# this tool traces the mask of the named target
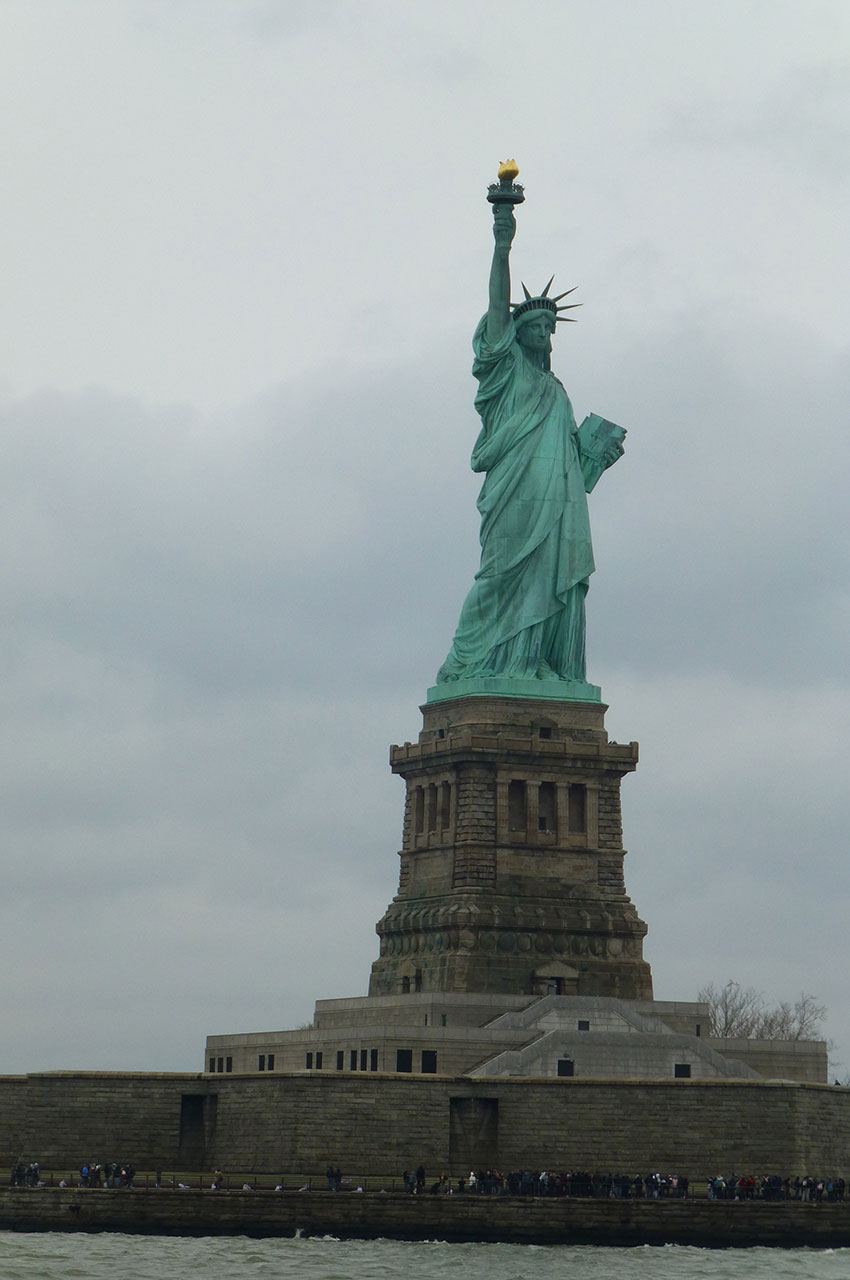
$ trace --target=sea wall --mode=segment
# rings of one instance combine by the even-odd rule
[[[450,1241],[508,1241],[517,1243],[635,1245],[685,1244],[706,1247],[845,1247],[850,1245],[850,1203],[830,1204],[689,1201],[543,1200],[496,1197],[342,1193],[78,1190],[21,1190],[0,1187],[0,1229],[27,1231],[113,1231],[137,1234],[290,1236],[296,1233],[356,1238],[440,1239]]]
[[[850,1147],[850,1090],[830,1086],[749,1081],[502,1080],[339,1073],[243,1076],[62,1072],[0,1078],[0,1161],[39,1160],[44,1168],[78,1168],[82,1160],[129,1161],[141,1169],[202,1170],[206,1169],[322,1172],[330,1160],[354,1176],[389,1176],[423,1162],[429,1174],[467,1174],[470,1168],[568,1168],[637,1173],[658,1170],[697,1178],[733,1171],[759,1174],[847,1176]]]

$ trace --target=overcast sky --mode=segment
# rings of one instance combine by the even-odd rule
[[[2,850],[0,1072],[87,1067],[199,1071],[207,1033],[280,1029],[308,1021],[315,998],[366,994],[377,922],[396,890],[404,786],[387,769],[388,744],[417,738],[424,695],[446,653],[478,555],[470,335],[484,308],[492,241],[485,189],[501,159],[516,155],[527,190],[512,261],[517,283],[579,285],[580,323],[559,329],[553,360],[580,417],[593,410],[628,428],[627,454],[591,497],[597,567],[588,601],[588,677],[602,686],[611,738],[641,742],[640,769],[623,783],[627,888],[645,920],[657,998],[693,999],[702,984],[735,978],[777,1001],[813,991],[827,1006],[841,1073],[850,1072],[850,987],[847,982],[850,565],[848,561],[848,155],[850,151],[850,7],[845,0],[335,0],[0,0],[2,295],[0,302],[0,520],[2,524]]]

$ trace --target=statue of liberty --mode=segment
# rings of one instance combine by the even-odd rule
[[[586,497],[602,473],[622,455],[624,430],[592,414],[577,428],[569,396],[550,368],[551,340],[556,324],[572,306],[557,305],[567,294],[548,297],[552,279],[539,296],[531,296],[523,284],[524,300],[512,305],[509,258],[516,227],[512,205],[523,200],[522,188],[512,183],[518,172],[513,162],[504,164],[488,197],[493,204],[495,246],[489,280],[489,308],[475,331],[473,373],[479,384],[475,405],[483,424],[472,454],[472,470],[486,473],[477,503],[481,518],[481,562],[463,607],[451,649],[428,700],[462,695],[471,680],[479,691],[599,700],[599,688],[585,684],[585,598],[594,564]]]

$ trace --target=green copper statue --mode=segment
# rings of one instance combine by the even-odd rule
[[[488,197],[493,204],[495,246],[489,282],[489,308],[475,331],[473,372],[480,386],[474,402],[483,424],[472,454],[472,469],[486,473],[477,503],[481,516],[481,563],[463,607],[452,647],[428,699],[436,702],[470,692],[599,701],[600,689],[585,682],[585,597],[594,564],[586,498],[601,474],[623,454],[624,430],[592,414],[577,428],[569,396],[550,368],[551,338],[561,311],[572,309],[547,296],[551,281],[539,296],[531,296],[523,284],[524,301],[510,303],[509,255],[516,228],[513,206],[523,200],[522,188],[512,183],[518,172],[513,162],[504,164]]]

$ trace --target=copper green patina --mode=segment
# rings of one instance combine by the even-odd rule
[[[516,228],[513,205],[522,201],[522,189],[500,175],[501,185],[491,187],[495,245],[490,276],[489,308],[475,331],[473,372],[480,386],[474,402],[483,424],[472,454],[472,470],[486,473],[477,503],[481,516],[481,564],[464,603],[452,647],[428,695],[429,704],[470,694],[600,701],[602,691],[585,679],[585,598],[594,563],[586,497],[604,471],[622,455],[625,430],[591,413],[578,428],[568,394],[550,369],[551,336],[566,307],[557,306],[564,293],[550,299],[547,286],[539,296],[526,293],[523,302],[511,305],[509,255]],[[518,171],[502,167],[512,179]]]

